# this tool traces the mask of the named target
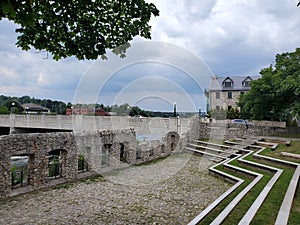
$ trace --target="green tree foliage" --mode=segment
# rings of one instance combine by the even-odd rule
[[[0,2],[0,19],[7,18],[22,26],[16,30],[20,35],[16,45],[24,50],[29,50],[31,45],[38,50],[44,50],[53,54],[53,58],[57,60],[63,58],[74,56],[80,60],[87,59],[95,59],[105,54],[107,49],[114,49],[114,53],[124,56],[124,52],[128,46],[128,42],[132,40],[134,36],[140,35],[145,38],[151,38],[150,32],[151,26],[148,24],[152,15],[158,16],[159,12],[153,3],[147,3],[143,0],[124,0],[120,1],[114,0],[95,0],[91,1],[73,0],[57,0],[53,1],[37,0],[26,0],[22,1],[14,0],[4,0]]]
[[[135,106],[133,107],[132,107],[129,114],[130,116],[134,116],[139,115],[144,117],[148,117],[150,116],[150,112],[148,112],[139,108],[140,107]]]
[[[1,106],[3,107],[0,107],[0,114],[9,114],[10,113],[9,109],[5,106]]]
[[[228,111],[227,112],[227,119],[237,119],[241,118],[241,116],[239,110],[236,108],[232,108]]]
[[[242,115],[247,115],[251,118],[260,120],[264,119],[279,120],[287,120],[289,115],[298,116],[300,112],[300,48],[297,48],[295,52],[287,53],[289,52],[276,55],[276,62],[275,66],[271,65],[267,68],[262,69],[261,72],[262,77],[259,79],[251,82],[251,90],[240,98],[238,105],[242,108]]]
[[[27,103],[33,103],[47,108],[50,109],[51,113],[58,114],[63,114],[63,116],[66,112],[66,108],[67,108],[65,103],[60,101],[53,101],[49,99],[42,99],[44,100],[32,98],[28,96],[16,97],[12,97],[8,96],[0,95],[0,107],[2,107],[2,109],[0,113],[5,114],[9,114],[12,107],[12,103],[14,103],[14,113],[23,113],[23,109],[22,104]],[[8,112],[4,109],[7,108]]]
[[[217,120],[223,120],[227,118],[227,114],[226,110],[222,107],[221,106],[220,110],[212,109],[214,110],[209,111],[209,117],[212,118],[216,119]]]
[[[9,98],[8,100],[4,102],[3,106],[7,108],[8,110],[9,108],[9,112],[18,113],[22,112],[23,110],[22,104],[19,102],[17,98]]]

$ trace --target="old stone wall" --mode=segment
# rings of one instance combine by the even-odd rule
[[[178,143],[180,139],[180,137],[178,133],[173,131],[168,133],[163,137],[162,141],[158,140],[155,140],[139,143],[137,147],[136,158],[136,163],[139,163],[153,160],[158,158],[165,157],[175,152],[178,152]]]
[[[77,178],[77,159],[78,161],[77,149],[74,140],[74,136],[70,133],[51,133],[45,134],[26,134],[3,136],[0,137],[0,165],[1,169],[0,178],[0,189],[1,197],[6,196],[10,193],[12,181],[11,168],[12,168],[11,161],[11,157],[18,156],[28,156],[28,172],[27,185],[33,190],[47,187],[49,179],[48,178],[48,159],[53,151],[60,153],[61,163],[61,176],[65,178],[65,180],[72,180]]]
[[[275,135],[281,133],[285,133],[286,129],[281,126],[274,126],[274,124],[273,123],[261,125],[251,124],[236,124],[228,122],[220,121],[218,122],[211,123],[207,122],[204,122],[200,123],[200,128],[199,126],[200,133],[200,137],[198,138],[205,140],[215,139],[220,140],[226,140],[231,139],[236,137],[238,138],[242,138],[252,136],[262,136]]]
[[[184,126],[185,132],[167,131],[161,140],[152,140],[141,142],[137,140],[136,131],[133,129],[71,132],[20,134],[0,136],[0,198],[4,198],[11,195],[12,189],[12,157],[17,156],[25,156],[28,158],[27,169],[27,180],[26,184],[29,190],[34,190],[50,186],[50,180],[54,178],[50,176],[50,172],[51,157],[56,156],[59,161],[59,178],[64,182],[77,179],[79,175],[79,161],[83,158],[87,166],[87,170],[93,172],[102,173],[140,163],[167,156],[173,153],[183,151],[184,147],[190,142],[197,139],[208,140],[213,139],[222,140],[226,140],[238,137],[241,138],[249,136],[264,136],[286,131],[280,127],[238,124],[219,122],[204,122],[196,116],[194,117],[180,124],[179,129]]]
[[[48,187],[53,179],[49,177],[49,170],[51,162],[50,157],[54,155],[58,156],[59,162],[59,179],[63,179],[63,182],[74,180],[78,178],[78,159],[83,157],[88,166],[88,170],[101,174],[115,169],[129,166],[138,163],[151,160],[169,155],[176,150],[180,136],[175,132],[168,132],[161,141],[158,140],[138,145],[135,132],[132,128],[127,130],[108,130],[88,132],[77,132],[45,133],[23,134],[8,135],[0,137],[0,198],[4,198],[11,195],[12,187],[12,157],[17,156],[24,156],[28,157],[27,170],[28,175],[26,185],[28,191]]]

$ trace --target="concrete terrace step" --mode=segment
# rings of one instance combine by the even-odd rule
[[[193,142],[197,142],[196,143],[208,146],[214,146],[214,148],[220,147],[219,148],[225,151],[228,150],[228,151],[237,152],[243,149],[241,148],[240,148],[230,145],[226,145],[209,142],[196,140],[193,140]]]
[[[217,148],[208,147],[203,145],[198,144],[188,143],[186,150],[192,151],[206,155],[208,155],[212,157],[209,159],[215,162],[220,162],[227,158],[231,157],[235,152],[217,149]],[[197,150],[199,151],[196,151]]]
[[[214,148],[204,146],[196,144],[188,143],[188,146],[190,146],[196,149],[202,149],[213,153],[214,154],[222,155],[226,155],[226,157],[230,155],[231,154],[225,151]]]
[[[200,154],[209,156],[219,158],[223,160],[227,158],[226,157],[217,155],[215,154],[204,151],[193,149],[195,148],[185,147],[185,150],[192,151],[196,153],[200,153]]]
[[[226,196],[222,195],[216,200],[205,210],[201,213],[192,221],[188,224],[191,225],[196,224],[202,220],[210,211],[214,209],[214,207],[221,203],[222,199],[223,200],[239,186],[245,181],[241,179],[215,169],[217,166],[222,164],[233,169],[234,170],[242,172],[251,176],[255,177],[255,179],[236,196],[228,205],[215,219],[212,223],[213,224],[221,224],[222,222],[229,214],[244,196],[257,184],[262,177],[262,175],[249,170],[244,169],[228,164],[232,161],[240,157],[242,155],[236,155],[233,159],[229,159],[210,168],[209,169],[210,171],[215,173],[232,180],[236,180],[238,181],[232,188],[227,191],[229,192],[225,192]]]
[[[216,200],[189,223],[191,225],[199,222],[212,210],[232,192],[244,181],[236,177],[234,179],[233,176],[215,169],[218,165],[222,165],[226,168],[252,176],[255,179],[231,201],[227,206],[214,220],[211,224],[221,224],[234,208],[251,189],[264,175],[228,164],[235,159],[242,163],[265,170],[270,171],[274,174],[257,198],[252,204],[239,223],[240,224],[249,224],[255,216],[258,210],[265,200],[270,191],[283,172],[283,170],[272,166],[265,165],[262,163],[258,163],[246,160],[244,159],[251,154],[256,158],[275,162],[283,165],[287,165],[295,167],[295,171],[292,179],[291,180],[280,209],[277,216],[276,225],[287,224],[292,203],[295,195],[300,173],[300,164],[273,158],[261,155],[260,154],[267,146],[274,150],[278,147],[278,142],[273,142],[268,139],[268,141],[264,141],[260,138],[255,141],[252,136],[249,140],[245,140],[243,144],[243,139],[237,141],[239,142],[225,141],[226,144],[230,144],[230,146],[194,140],[192,146],[197,146],[201,145],[203,149],[209,149],[218,152],[219,157],[221,152],[231,151],[235,151],[235,158],[224,160],[216,165],[209,168],[210,171],[225,178],[236,181],[235,185]],[[240,147],[244,145],[244,149]]]

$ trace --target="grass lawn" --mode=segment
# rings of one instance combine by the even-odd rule
[[[278,137],[291,138],[300,138],[300,133],[295,133],[297,134],[278,134],[272,136]]]
[[[256,225],[265,224],[274,224],[276,220],[277,215],[281,206],[283,200],[291,179],[294,173],[294,169],[293,168],[280,165],[275,166],[272,164],[271,166],[278,168],[283,169],[283,172],[269,193],[267,197],[258,211],[253,220],[250,224],[258,224]],[[268,163],[263,163],[266,164]]]
[[[300,141],[298,140],[295,140],[291,141],[291,146],[286,146],[285,144],[281,144],[275,149],[277,150],[272,151],[269,149],[265,150],[262,154],[268,156],[281,159],[298,163],[300,163],[300,159],[293,158],[284,156],[281,155],[281,152],[286,152],[296,154],[300,154]]]
[[[294,172],[293,168],[276,163],[263,161],[263,164],[265,164],[279,168],[284,170],[284,171],[276,182],[252,221],[251,224],[274,224],[279,210],[289,184]],[[264,176],[260,181],[242,200],[232,211],[222,224],[237,224],[241,219],[255,200],[272,176],[269,172],[258,171],[247,166],[240,165],[236,159],[231,164],[263,174]],[[223,166],[218,166],[217,169],[235,176],[245,179],[245,182],[236,190],[230,195],[217,207],[202,220],[199,224],[208,224],[214,220],[214,219],[238,194],[242,190],[251,182],[251,179],[245,177],[224,169]],[[279,152],[285,151],[296,154],[300,154],[300,141],[292,141],[291,146],[280,145],[274,152],[268,148],[261,154],[277,158],[283,159]],[[300,223],[300,191],[298,187],[294,200],[289,220],[289,224],[295,225]],[[254,160],[252,154],[245,159],[261,163],[259,160]],[[298,162],[300,160],[292,160]]]

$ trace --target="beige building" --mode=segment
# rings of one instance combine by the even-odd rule
[[[250,90],[250,82],[257,79],[261,76],[246,76],[218,77],[216,76],[211,78],[209,90],[206,91],[206,95],[208,99],[208,111],[215,109],[219,111],[222,108],[229,111],[232,108],[236,108],[239,97],[246,92]]]

